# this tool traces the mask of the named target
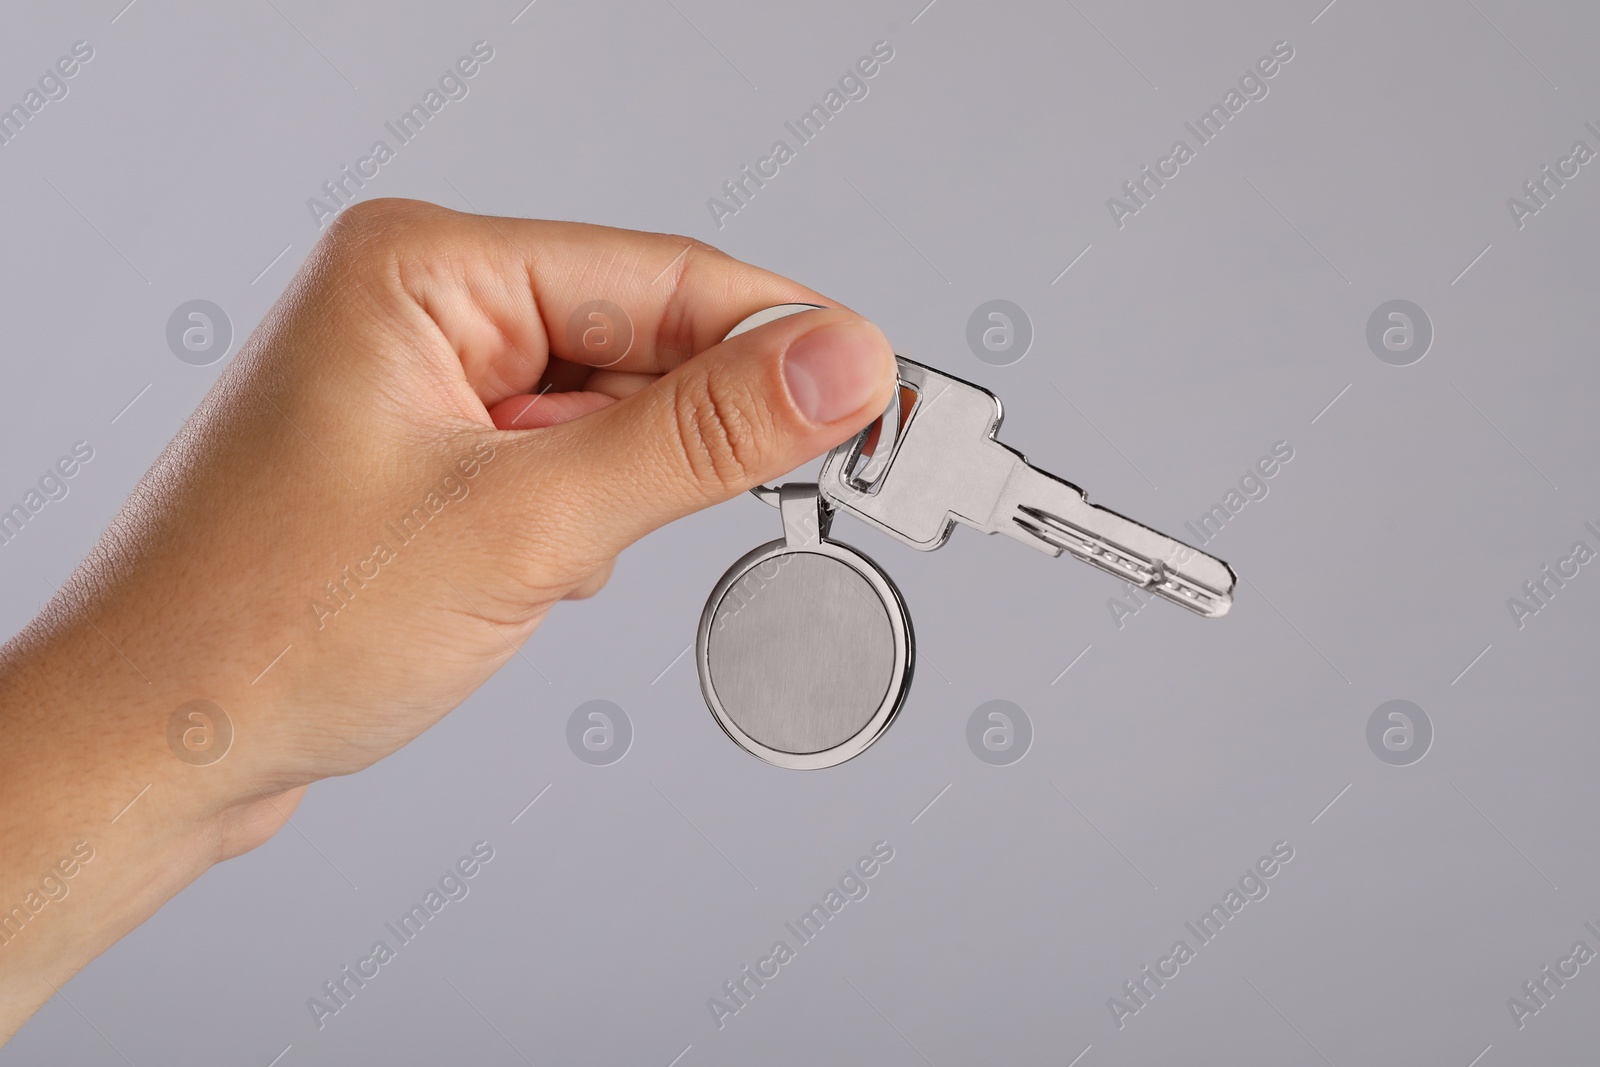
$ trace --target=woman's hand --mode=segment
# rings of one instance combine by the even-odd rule
[[[359,770],[404,745],[458,704],[513,654],[557,600],[596,592],[620,550],[657,527],[780,475],[855,434],[886,407],[894,380],[892,350],[878,329],[847,310],[829,308],[783,319],[722,343],[724,334],[752,311],[783,302],[826,303],[817,293],[684,238],[570,224],[469,216],[421,203],[386,200],[347,209],[57,598],[0,656],[0,1036],[10,1034],[58,986],[212,863],[257,845],[278,828],[311,780]],[[176,757],[168,742],[168,719],[194,699],[223,708],[235,734],[225,759],[199,768]],[[81,840],[96,852],[73,876],[71,897],[30,911],[28,893]],[[136,807],[117,813],[147,783]],[[27,915],[3,921],[18,902]]]

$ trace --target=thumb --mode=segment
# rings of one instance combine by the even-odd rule
[[[787,316],[728,339],[699,354],[626,399],[558,428],[564,484],[573,490],[596,548],[613,553],[662,525],[781,476],[849,438],[884,412],[897,382],[893,349],[874,324],[848,310],[823,308]]]

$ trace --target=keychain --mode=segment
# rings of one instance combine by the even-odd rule
[[[784,537],[751,550],[723,575],[706,603],[697,633],[696,662],[704,700],[725,732],[746,751],[780,767],[808,770],[834,766],[858,755],[877,740],[895,719],[909,691],[915,656],[911,619],[893,581],[864,553],[827,537],[836,508],[920,550],[942,547],[958,522],[989,533],[1004,533],[1052,556],[1068,554],[1206,617],[1221,617],[1230,607],[1235,576],[1227,564],[1107,509],[1089,505],[1078,487],[1028,464],[1023,456],[994,439],[1003,416],[998,398],[982,388],[897,356],[899,385],[884,416],[826,457],[819,482],[759,487],[751,492],[780,511]],[[786,303],[749,316],[727,335],[733,336],[815,305]]]

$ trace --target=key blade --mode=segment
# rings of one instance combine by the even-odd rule
[[[1217,618],[1229,610],[1235,577],[1226,564],[1114,512],[1089,505],[1078,487],[1031,466],[1019,453],[995,439],[1003,416],[999,399],[981,387],[898,356],[900,384],[915,395],[897,436],[880,439],[871,456],[874,480],[850,469],[861,456],[859,442],[846,443],[829,454],[819,479],[821,493],[831,504],[923,552],[942,546],[957,522],[990,533],[1004,533],[1054,557],[1065,552],[1199,614]]]
[[[1206,617],[1221,617],[1229,611],[1236,578],[1230,567],[1224,562],[1110,510],[1089,504],[1081,490],[1020,460],[990,523],[990,531],[1005,533],[1055,556],[1063,552]]]

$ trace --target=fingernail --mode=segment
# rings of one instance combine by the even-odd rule
[[[790,345],[784,357],[783,373],[790,395],[801,414],[813,424],[829,424],[857,412],[880,391],[887,372],[889,345],[882,332],[870,322],[858,320],[825,326],[803,335]]]

